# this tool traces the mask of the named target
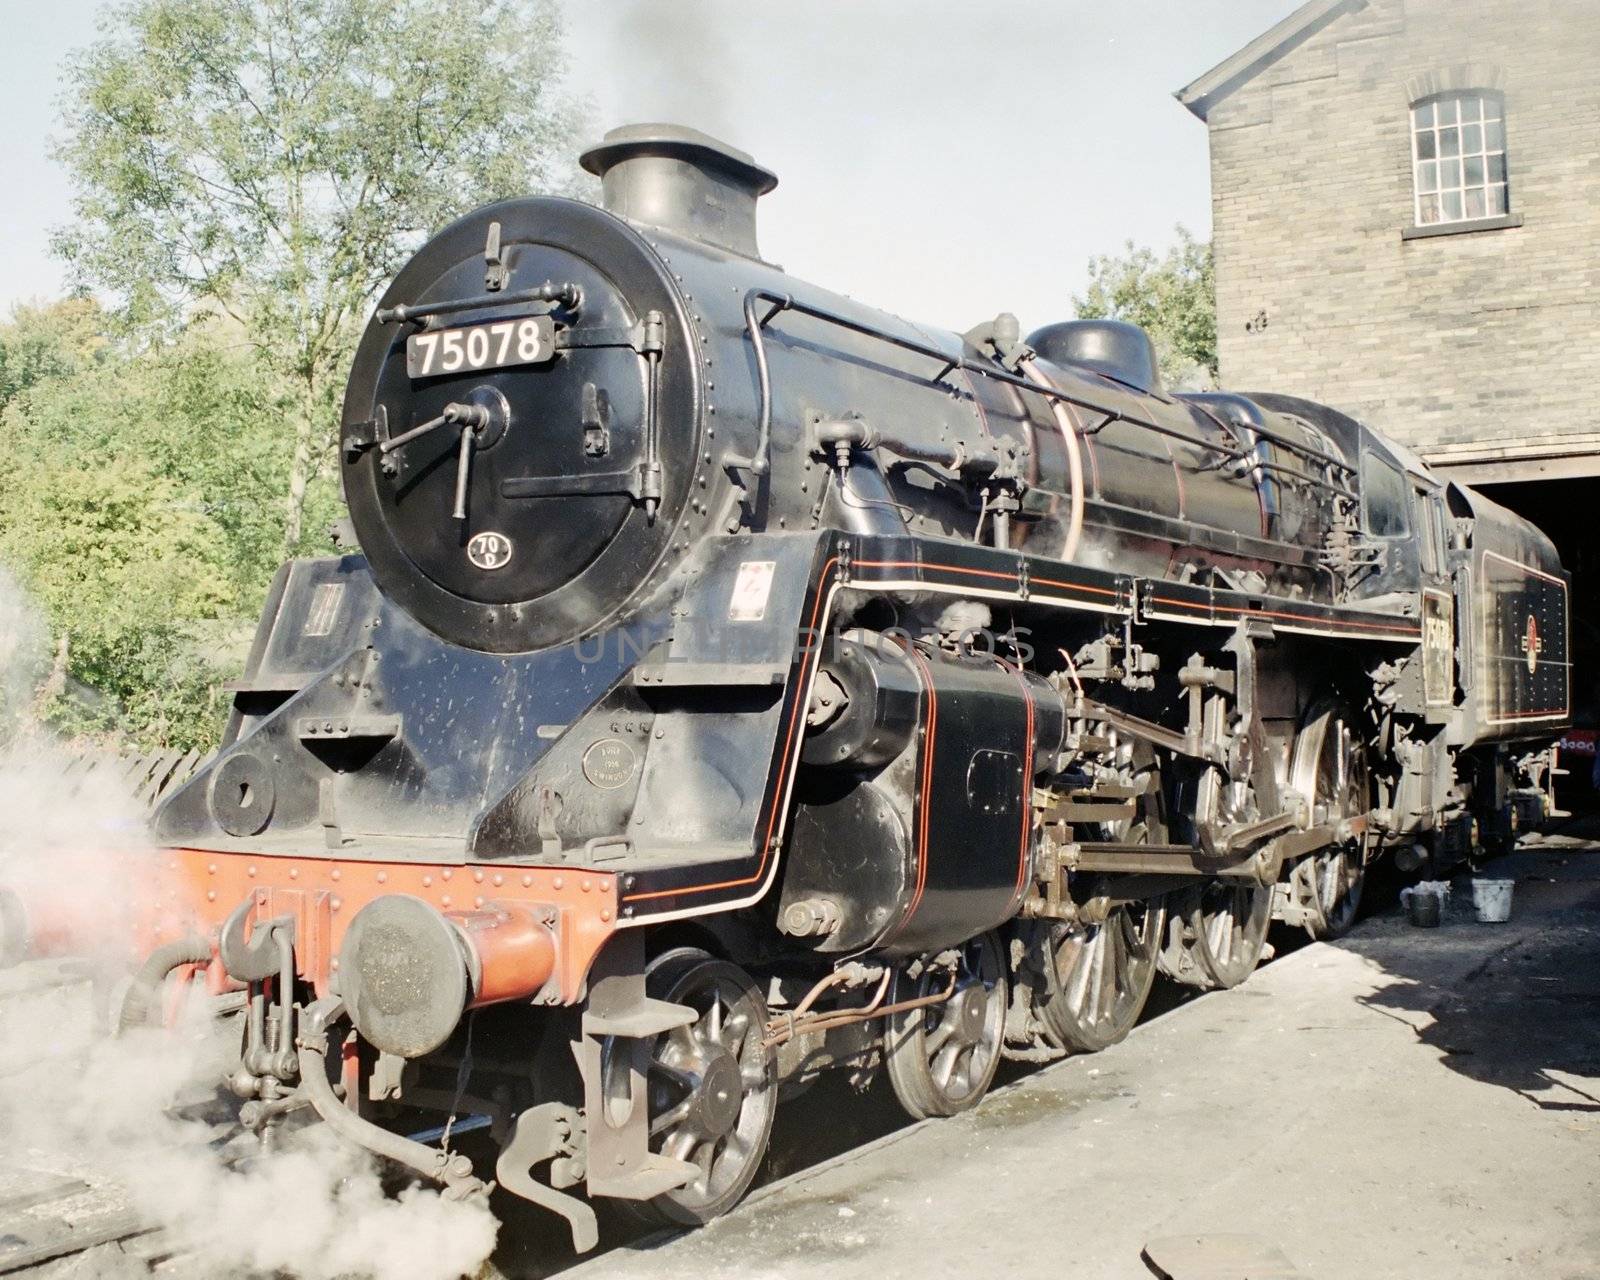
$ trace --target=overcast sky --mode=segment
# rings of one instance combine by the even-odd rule
[[[947,0],[560,0],[569,28],[571,87],[594,102],[591,133],[632,120],[670,119],[719,134],[779,173],[780,187],[763,202],[760,237],[764,254],[801,276],[911,317],[960,329],[1008,309],[1030,326],[1068,315],[1091,254],[1117,251],[1127,239],[1164,248],[1179,222],[1202,236],[1210,232],[1206,131],[1170,94],[1294,10],[1297,0],[1018,0],[1000,5]],[[49,157],[63,55],[91,38],[103,0],[0,1],[13,18],[0,45],[0,166],[8,187],[0,208],[0,307],[61,290],[61,275],[48,250],[48,231],[69,219],[69,187]]]

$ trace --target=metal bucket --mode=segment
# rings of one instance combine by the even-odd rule
[[[1435,928],[1441,925],[1446,892],[1434,882],[1424,882],[1416,886],[1403,890],[1402,895],[1410,922],[1414,927]]]
[[[1505,921],[1510,919],[1515,879],[1476,878],[1471,882],[1472,904],[1478,921],[1488,923]]]

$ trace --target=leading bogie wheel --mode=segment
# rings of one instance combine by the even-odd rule
[[[764,1043],[768,1010],[760,990],[745,970],[697,949],[680,947],[655,958],[646,969],[646,986],[650,996],[696,1009],[697,1021],[662,1034],[653,1046],[648,1071],[651,1151],[699,1166],[700,1174],[685,1186],[643,1202],[625,1202],[644,1218],[669,1225],[698,1225],[723,1214],[736,1205],[754,1181],[767,1148],[777,1103],[776,1059]]]
[[[917,1006],[890,1015],[886,1030],[886,1066],[891,1085],[900,1104],[914,1119],[953,1115],[973,1107],[990,1088],[1000,1059],[1008,995],[1005,955],[997,936],[988,932],[961,947],[954,967],[928,963],[912,979],[904,969],[895,976],[893,1004],[917,1002]]]

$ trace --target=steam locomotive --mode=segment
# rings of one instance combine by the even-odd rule
[[[233,1091],[252,1130],[313,1119],[462,1196],[491,1176],[462,1152],[416,1139],[430,1111],[478,1118],[498,1142],[497,1183],[567,1218],[580,1250],[596,1243],[595,1198],[612,1197],[664,1222],[699,1223],[735,1205],[757,1175],[779,1098],[839,1065],[863,1081],[881,1071],[912,1116],[949,1116],[977,1103],[1004,1056],[1038,1059],[1108,1046],[1135,1024],[1158,972],[1199,987],[1232,987],[1252,973],[1273,919],[1328,938],[1350,927],[1375,857],[1436,869],[1506,843],[1549,811],[1554,739],[1568,719],[1567,576],[1541,532],[1336,409],[1281,394],[1173,393],[1145,333],[1112,320],[1057,322],[1025,336],[1006,314],[959,334],[935,331],[794,279],[759,255],[755,207],[777,178],[745,154],[694,130],[645,124],[612,131],[581,162],[602,180],[604,204],[520,198],[471,212],[421,246],[380,302],[356,353],[342,416],[341,476],[360,555],[290,562],[275,578],[218,754],[154,816],[167,873],[137,910],[148,957],[133,990],[142,1012],[166,983],[244,999]],[[0,891],[0,953],[39,949],[50,905]]]

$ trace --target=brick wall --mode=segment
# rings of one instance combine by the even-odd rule
[[[1373,0],[1364,10],[1344,16],[1211,108],[1209,113],[1222,385],[1306,395],[1351,411],[1437,460],[1600,451],[1600,50],[1600,0]],[[1402,240],[1413,218],[1409,91],[1432,74],[1449,84],[1495,76],[1505,96],[1511,210],[1525,221],[1520,227]]]

